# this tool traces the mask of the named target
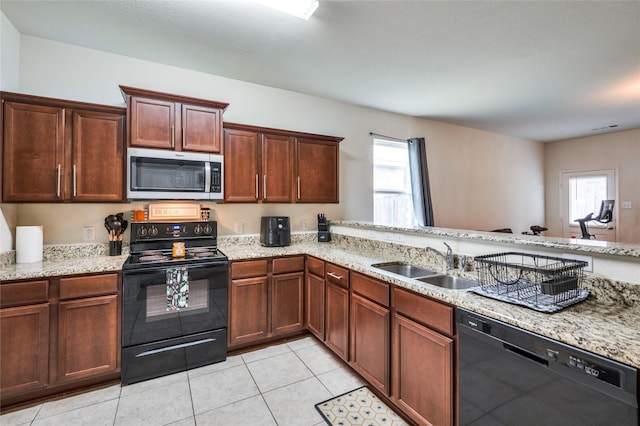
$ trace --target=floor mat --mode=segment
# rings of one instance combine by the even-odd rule
[[[335,426],[350,426],[354,425],[371,426],[407,426],[406,422],[385,404],[372,392],[365,386],[359,388],[317,404],[315,406],[318,411],[324,418],[328,425]]]

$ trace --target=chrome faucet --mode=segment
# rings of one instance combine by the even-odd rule
[[[454,262],[453,253],[451,248],[446,242],[442,243],[447,247],[446,255],[437,250],[430,247],[428,246],[424,248],[428,252],[432,252],[438,255],[444,259],[446,263],[446,267],[448,271],[454,268]]]

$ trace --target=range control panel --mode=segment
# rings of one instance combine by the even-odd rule
[[[199,238],[216,237],[217,229],[217,225],[215,221],[207,221],[205,222],[181,222],[177,223],[161,222],[131,223],[131,229],[132,241],[135,242],[155,240],[178,239]]]

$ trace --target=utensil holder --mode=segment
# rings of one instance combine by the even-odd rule
[[[110,241],[109,244],[109,256],[118,256],[122,254],[122,241]]]

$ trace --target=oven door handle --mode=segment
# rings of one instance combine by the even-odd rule
[[[166,270],[172,268],[171,266],[165,266],[167,267],[149,268],[126,270],[123,271],[123,278],[134,276],[156,274],[164,274]],[[188,270],[199,270],[206,269],[217,270],[222,269],[226,270],[228,267],[228,262],[224,260],[224,262],[212,264],[205,264],[207,265],[200,264],[186,266]],[[186,265],[175,266],[180,267]]]
[[[182,349],[188,347],[213,342],[218,339],[212,338],[207,338],[201,340],[190,342],[180,344],[142,352],[142,353],[135,355],[136,358],[152,355],[173,350]]]

